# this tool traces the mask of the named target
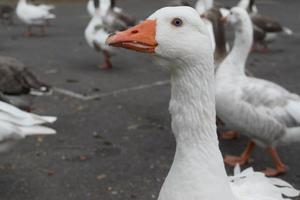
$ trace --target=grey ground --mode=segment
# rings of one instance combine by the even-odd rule
[[[58,19],[53,22],[47,37],[26,38],[23,36],[24,26],[19,22],[13,27],[2,26],[0,32],[0,54],[16,57],[27,64],[41,78],[59,89],[51,96],[39,97],[34,99],[34,113],[59,116],[59,120],[52,126],[59,132],[56,136],[40,138],[29,138],[21,142],[9,153],[1,155],[0,168],[0,200],[39,200],[126,199],[137,199],[141,200],[156,199],[161,185],[170,166],[174,152],[175,144],[170,128],[170,118],[167,110],[169,97],[168,74],[153,63],[150,57],[121,49],[113,59],[114,69],[110,71],[101,71],[96,67],[103,59],[88,47],[82,33],[89,20],[84,4],[59,4],[56,12]],[[300,94],[300,66],[299,62],[300,52],[300,1],[292,0],[278,1],[264,0],[259,3],[260,10],[273,16],[294,30],[295,34],[292,38],[281,37],[271,47],[271,51],[266,54],[252,54],[248,64],[249,68],[256,76],[275,81],[292,91]],[[300,145],[297,144],[279,148],[280,155],[290,169],[282,178],[289,181],[296,187],[300,188]],[[141,20],[157,9],[167,4],[166,0],[162,1],[120,0],[119,5]],[[220,141],[223,154],[239,154],[248,140],[242,138],[234,141]],[[258,171],[272,164],[270,159],[262,149],[256,149],[251,165]],[[228,174],[232,173],[232,168],[228,168]],[[70,90],[72,95],[63,93]],[[225,1],[229,4],[234,1]]]

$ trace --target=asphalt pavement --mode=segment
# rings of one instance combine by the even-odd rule
[[[156,199],[160,188],[172,162],[176,143],[171,132],[168,105],[170,94],[169,77],[168,72],[155,65],[150,56],[124,50],[119,50],[112,59],[114,67],[111,71],[100,71],[97,66],[102,62],[102,57],[88,47],[84,38],[84,30],[89,20],[85,3],[57,4],[57,19],[52,22],[46,37],[25,38],[23,34],[25,29],[23,24],[18,21],[15,26],[0,26],[0,54],[17,58],[26,64],[41,79],[55,87],[54,94],[47,96],[34,98],[34,112],[39,114],[56,115],[59,119],[53,126],[58,132],[56,136],[28,138],[19,143],[11,152],[1,155],[0,166],[0,200],[119,200],[136,199],[143,200]],[[292,0],[279,1],[261,0],[258,5],[261,12],[273,16],[295,32],[291,38],[283,36],[270,46],[270,53],[252,53],[247,64],[249,69],[257,76],[276,82],[296,93],[300,94],[300,60],[300,1]],[[278,151],[289,168],[289,172],[281,177],[300,189],[300,144],[295,144],[278,148]],[[120,0],[117,4],[139,19],[143,19],[159,8],[168,4],[167,0]],[[240,154],[248,140],[242,137],[237,140],[219,142],[223,154]],[[248,166],[253,166],[257,171],[273,164],[263,149],[257,148]],[[233,5],[234,0],[222,1],[226,4]],[[227,173],[232,174],[233,169],[227,166]]]

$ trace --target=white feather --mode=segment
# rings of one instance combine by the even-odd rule
[[[20,20],[25,23],[29,25],[42,25],[46,24],[47,20],[56,18],[57,17],[53,14],[48,11],[50,10],[45,9],[45,6],[40,7],[35,5],[30,4],[25,0],[19,0],[16,11],[16,13]]]
[[[25,138],[26,136],[35,135],[51,135],[57,133],[54,129],[42,126],[42,124],[55,122],[57,118],[49,116],[41,116],[34,114],[29,113],[22,111],[15,107],[3,102],[0,102],[0,152],[7,150],[18,140]]]
[[[293,35],[293,31],[290,29],[286,27],[283,27],[283,32],[287,34],[288,35]]]
[[[255,172],[251,169],[247,169],[242,172],[237,176],[229,177],[230,185],[235,196],[237,200],[282,200],[287,199],[282,196],[284,195],[287,197],[291,198],[299,196],[299,190],[297,190],[289,184],[284,181],[280,179],[268,178],[261,172]]]

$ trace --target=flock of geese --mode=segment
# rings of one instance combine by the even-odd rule
[[[293,31],[270,18],[260,14],[254,0],[242,0],[234,7],[229,9],[224,6],[215,4],[212,0],[198,0],[194,8],[184,1],[178,1],[176,6],[166,7],[158,10],[145,20],[136,25],[136,21],[115,4],[114,0],[88,0],[87,9],[91,19],[85,31],[85,37],[90,47],[104,56],[104,63],[100,65],[100,69],[109,69],[113,66],[110,57],[117,48],[123,48],[152,55],[171,70],[171,97],[169,108],[172,118],[172,128],[177,144],[173,163],[159,194],[159,200],[205,199],[214,200],[224,199],[253,200],[280,200],[299,196],[299,191],[283,180],[269,177],[276,176],[287,171],[276,150],[277,146],[300,142],[300,96],[292,93],[275,83],[247,75],[245,66],[250,52],[256,50],[267,52],[269,42],[273,42],[278,34],[292,35]],[[55,130],[42,125],[46,123],[53,123],[57,117],[35,115],[20,109],[3,100],[0,104],[0,151],[5,151],[18,140],[30,135],[40,134],[44,135],[55,134]],[[3,94],[13,93],[4,90],[15,90],[9,85],[14,80],[19,82],[10,85],[21,85],[16,90],[28,93],[36,91],[46,92],[52,89],[42,83],[20,63],[12,58],[0,57],[0,63],[3,68],[3,75],[11,73],[11,77],[1,80],[0,89]],[[19,0],[15,13],[27,27],[26,36],[33,36],[32,27],[39,27],[43,36],[50,20],[55,18],[52,5],[35,5],[23,0]],[[249,137],[249,144],[240,156],[227,156],[223,159],[220,149],[217,135],[216,116],[226,128]],[[251,168],[241,171],[239,166],[247,163],[253,150],[256,145],[266,149],[274,161],[275,167],[258,173]],[[226,23],[233,28],[235,37],[232,48],[228,45],[226,35]],[[224,162],[235,167],[233,176],[228,177],[225,171]],[[11,9],[7,9],[7,14],[0,9],[2,18],[10,22]]]

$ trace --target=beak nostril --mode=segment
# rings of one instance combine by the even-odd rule
[[[134,30],[130,33],[135,34],[136,34],[140,31],[137,30]]]

